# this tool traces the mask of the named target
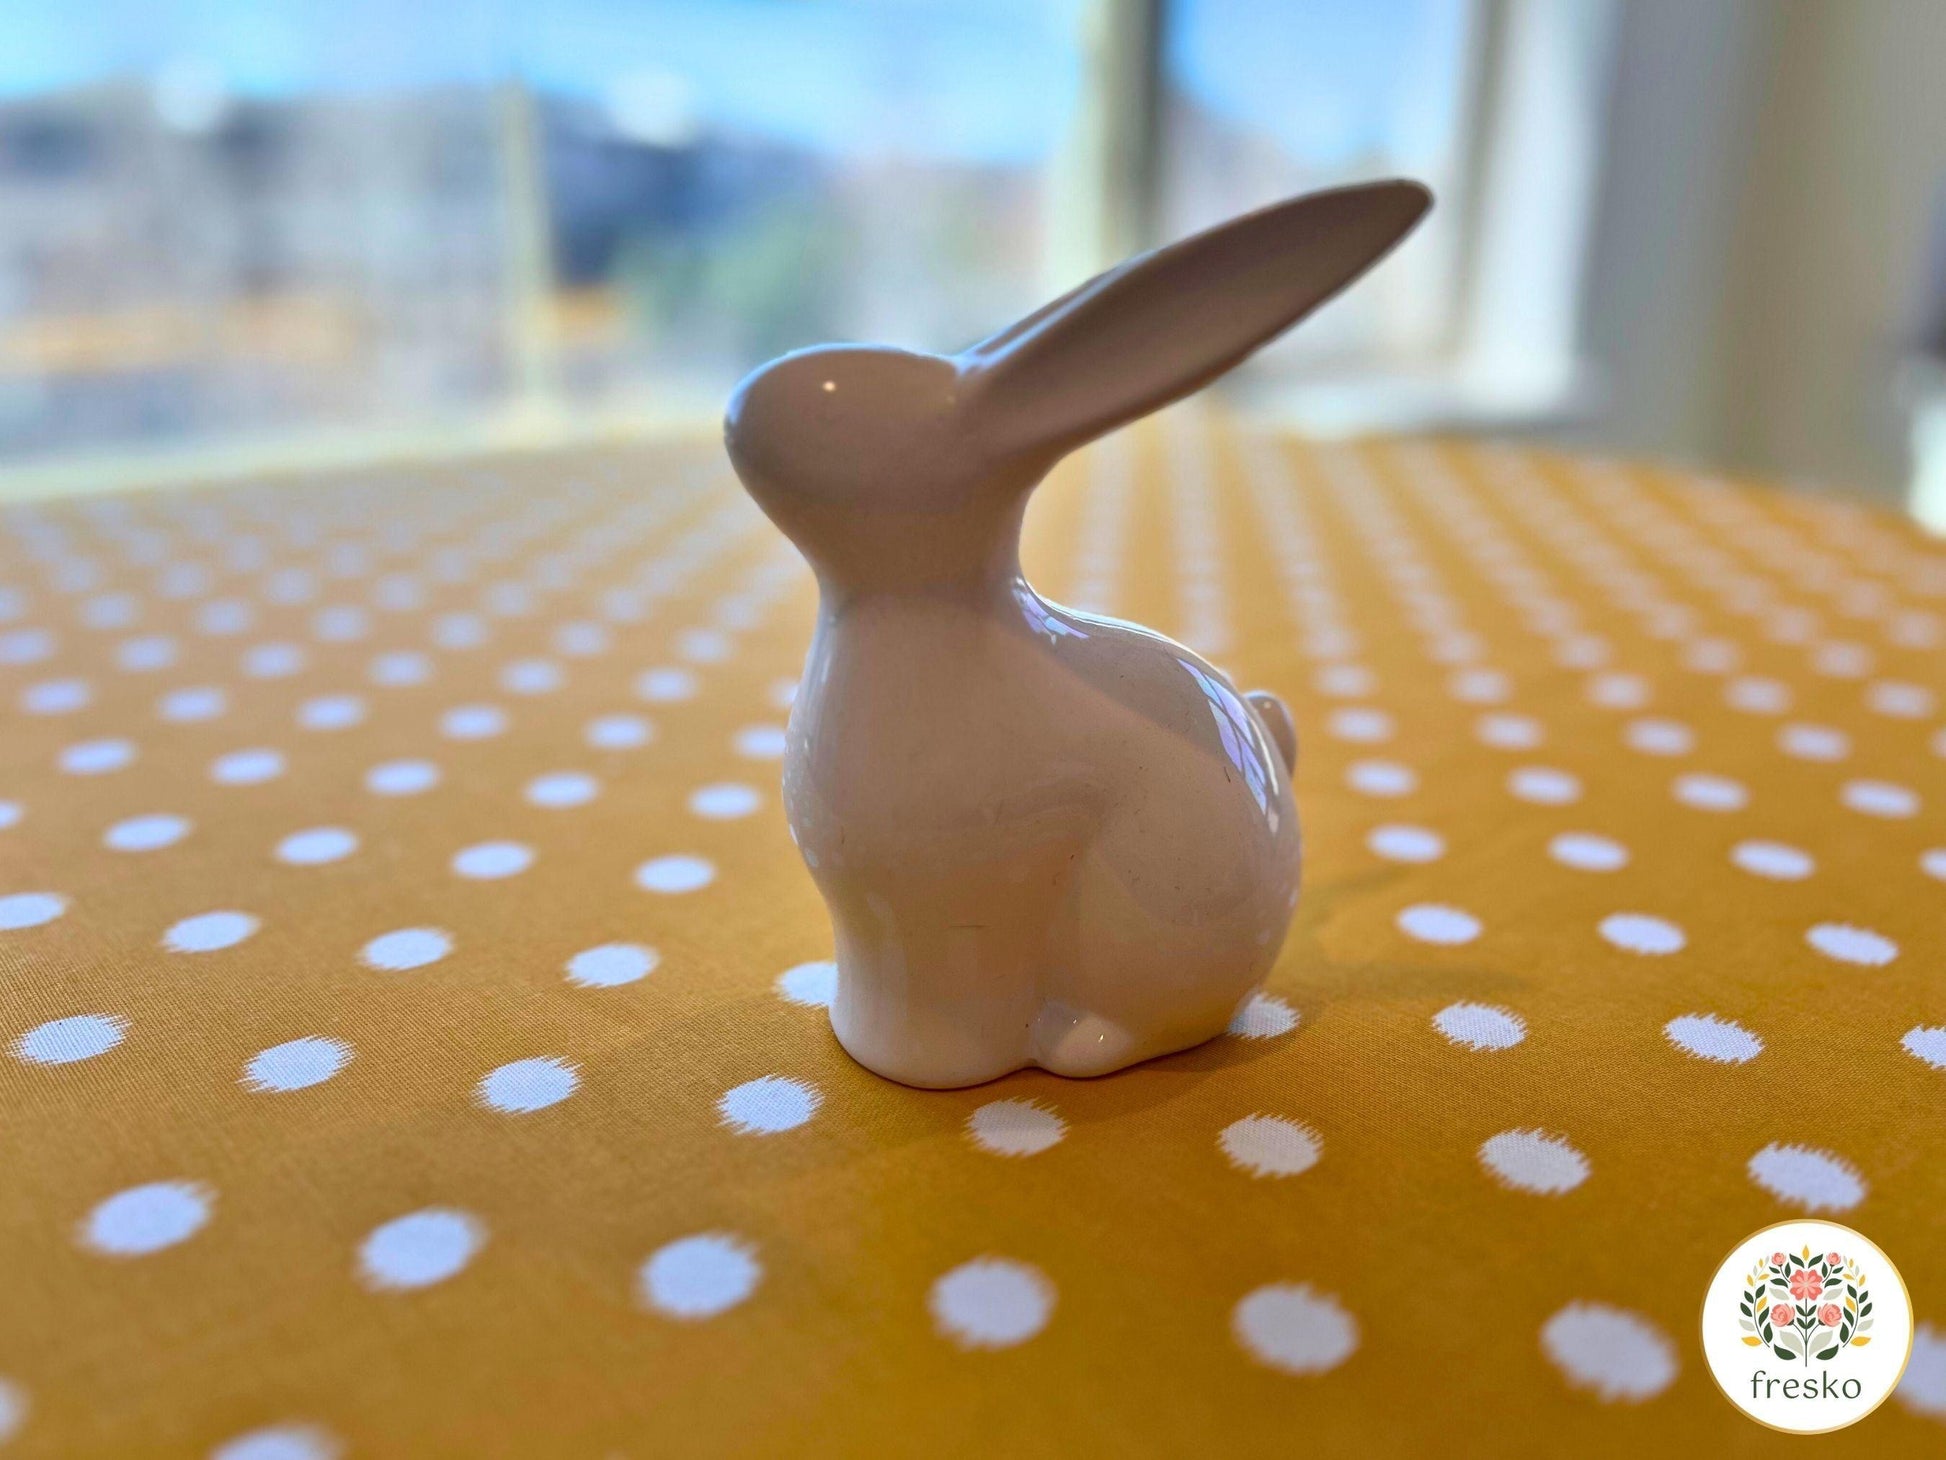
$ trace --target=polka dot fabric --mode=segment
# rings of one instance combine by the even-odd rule
[[[1268,984],[1215,1043],[1099,1082],[1024,1073],[974,1091],[910,1092],[851,1065],[828,1033],[836,982],[828,922],[786,833],[777,778],[815,596],[807,573],[700,442],[0,509],[0,1452],[48,1455],[1426,1453],[1482,1413],[1512,1414],[1553,1453],[1630,1455],[1678,1437],[1700,1452],[1754,1454],[1767,1440],[1714,1392],[1695,1333],[1706,1277],[1735,1240],[1807,1212],[1858,1224],[1901,1262],[1925,1337],[1896,1401],[1829,1451],[1928,1454],[1945,1442],[1946,997],[1946,549],[1871,511],[1642,467],[1438,441],[1310,447],[1181,410],[1086,452],[1044,489],[1029,520],[1028,573],[1050,595],[1170,630],[1294,707],[1307,868],[1294,932]]]

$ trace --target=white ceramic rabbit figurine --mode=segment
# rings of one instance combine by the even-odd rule
[[[1065,453],[1209,383],[1345,287],[1411,230],[1431,202],[1425,188],[1398,180],[1289,200],[1120,265],[953,358],[864,345],[811,348],[768,363],[739,384],[726,412],[726,447],[742,483],[815,569],[822,600],[791,720],[782,780],[789,826],[833,917],[839,978],[831,1019],[841,1044],[868,1069],[918,1087],[970,1086],[1031,1064],[1071,1077],[1100,1075],[1217,1036],[1274,964],[1297,900],[1300,841],[1289,781],[1296,743],[1288,710],[1270,694],[1239,695],[1224,675],[1189,650],[1142,626],[1072,611],[1041,599],[1020,574],[1018,538],[1029,493]]]

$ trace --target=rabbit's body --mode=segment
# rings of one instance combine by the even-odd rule
[[[1212,380],[1343,287],[1413,226],[1429,199],[1415,184],[1388,183],[1299,198],[1122,265],[953,358],[874,347],[823,347],[774,360],[740,384],[726,415],[726,445],[742,482],[817,571],[821,613],[788,734],[784,786],[790,827],[834,918],[839,976],[832,1022],[846,1049],[874,1071],[919,1086],[971,1085],[1031,1063],[1067,1075],[1098,1075],[1217,1035],[1275,960],[1296,902],[1299,842],[1289,782],[1295,737],[1286,708],[1269,695],[1240,696],[1220,672],[1161,634],[1046,604],[1019,575],[1019,530],[1029,493],[1065,452]]]
[[[1093,1075],[1200,1042],[1220,1032],[1275,959],[1297,893],[1298,837],[1286,766],[1256,716],[1217,671],[1186,649],[1142,628],[1045,605],[1017,576],[981,601],[859,597],[822,616],[795,705],[785,767],[786,809],[799,846],[833,914],[841,979],[832,1021],[842,1043],[865,1065],[908,1083],[941,1087],[977,1083],[1033,1063],[1066,1075]]]

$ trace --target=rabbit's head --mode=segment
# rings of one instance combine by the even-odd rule
[[[824,576],[851,587],[944,584],[1014,571],[1018,520],[1028,491],[1057,460],[1080,445],[1198,389],[1223,374],[1345,287],[1404,238],[1430,205],[1430,193],[1416,182],[1390,181],[1311,194],[1264,209],[1119,265],[952,358],[873,346],[830,346],[796,352],[764,365],[736,387],[726,415],[725,440],[733,465],[754,498]]]

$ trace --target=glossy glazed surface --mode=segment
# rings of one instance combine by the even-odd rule
[[[1018,537],[1028,493],[1067,451],[1206,384],[1345,286],[1410,230],[1430,200],[1415,183],[1386,183],[1301,197],[1121,265],[954,358],[857,345],[798,352],[762,368],[737,388],[726,417],[726,443],[741,481],[809,560],[820,582],[820,616],[791,721],[783,782],[790,828],[832,914],[840,975],[832,1023],[846,1049],[873,1071],[916,1086],[977,1084],[1026,1065],[1087,1077],[1193,1045],[1217,1034],[1274,963],[1298,897],[1299,838],[1288,776],[1296,748],[1288,711],[1270,695],[1243,695],[1195,653],[1141,626],[1077,613],[1041,599],[1019,574]]]

